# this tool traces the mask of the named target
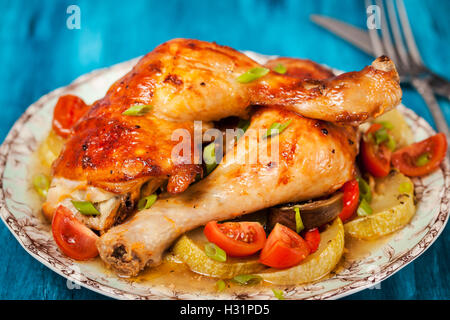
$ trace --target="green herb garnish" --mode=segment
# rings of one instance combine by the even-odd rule
[[[206,166],[206,175],[207,175],[213,171],[216,167],[217,166],[217,162],[215,154],[215,144],[216,143],[212,142],[206,146],[203,151],[203,156]]]
[[[33,184],[34,188],[38,193],[41,196],[45,198],[47,196],[48,190],[50,186],[50,182],[49,178],[45,175],[43,174],[39,174],[33,178]]]
[[[362,217],[363,216],[367,216],[372,214],[373,212],[372,208],[366,200],[367,199],[362,199],[357,210],[357,215]]]
[[[152,106],[148,105],[134,105],[132,106],[122,113],[123,115],[134,116],[142,116],[149,112],[152,108]]]
[[[412,191],[412,187],[411,183],[407,182],[404,182],[400,184],[399,189],[398,191],[402,194],[406,193],[410,193]]]
[[[370,203],[372,199],[372,193],[369,185],[363,178],[359,177],[355,178],[358,182],[360,194],[359,198],[360,200],[365,199],[366,199],[367,202]]]
[[[276,122],[272,124],[263,137],[264,138],[270,137],[275,135],[280,134],[288,127],[292,120],[290,120],[283,124]]]
[[[236,142],[240,137],[244,136],[243,135],[247,130],[250,124],[250,120],[248,120],[240,119],[238,125],[237,124],[238,132],[236,138]]]
[[[138,205],[138,210],[141,210],[148,209],[155,203],[157,199],[157,195],[156,194],[152,194],[139,200]]]
[[[382,121],[378,122],[375,122],[381,124],[382,126],[388,130],[390,130],[394,129],[394,125],[391,122],[387,121]]]
[[[294,209],[295,213],[296,231],[298,233],[304,229],[304,225],[301,218],[300,212],[298,207],[295,207]]]
[[[389,134],[388,130],[390,130],[394,128],[394,127],[390,122],[386,121],[381,121],[383,122],[376,122],[381,125],[383,126],[375,132],[370,132],[367,136],[369,141],[371,141],[377,145],[380,145],[381,143],[385,143],[386,147],[388,147],[392,152],[396,147],[396,143],[393,137]]]
[[[71,201],[74,206],[81,214],[86,215],[100,215],[100,213],[94,206],[92,202],[88,201],[77,201],[73,200]]]
[[[260,283],[262,280],[261,276],[248,274],[244,274],[242,275],[238,275],[236,276],[231,280],[241,285],[254,285]]]
[[[388,135],[388,139],[386,143],[386,146],[392,151],[394,151],[396,147],[396,143],[394,139],[391,135]]]
[[[237,81],[241,83],[249,83],[258,79],[266,75],[270,70],[266,68],[262,67],[255,67],[244,73],[237,78]]]
[[[375,143],[378,145],[388,140],[389,135],[386,129],[384,127],[374,132]]]
[[[218,292],[222,292],[226,287],[226,283],[222,280],[218,280],[216,283],[217,290]]]
[[[206,255],[210,258],[217,261],[221,262],[225,262],[227,260],[227,256],[225,251],[213,243],[209,242],[207,243],[206,243],[204,247]]]
[[[416,157],[415,164],[419,167],[424,166],[429,163],[431,157],[430,153],[427,152],[422,154],[417,158]]]
[[[273,292],[275,297],[279,300],[284,300],[284,292],[281,290],[276,289],[272,289]]]
[[[238,124],[237,127],[241,129],[242,129],[245,133],[248,128],[250,124],[250,120],[240,119]]]
[[[273,70],[274,71],[280,74],[285,74],[287,72],[287,68],[282,64],[280,63],[276,65]]]

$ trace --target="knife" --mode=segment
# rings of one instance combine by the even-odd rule
[[[318,15],[311,15],[310,17],[313,22],[327,30],[349,42],[371,56],[376,57],[373,49],[368,31],[361,29],[335,19]],[[429,83],[434,93],[435,93],[450,100],[450,82],[442,77],[429,70]]]

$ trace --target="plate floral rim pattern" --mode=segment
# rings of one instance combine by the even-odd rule
[[[38,142],[33,135],[24,137],[23,130],[32,117],[50,101],[62,95],[66,94],[91,81],[102,77],[111,71],[125,73],[134,65],[139,57],[107,68],[93,71],[80,77],[68,86],[57,89],[42,97],[30,106],[14,124],[0,148],[0,215],[5,224],[21,245],[29,254],[52,270],[71,281],[89,289],[110,297],[123,299],[275,299],[271,289],[252,290],[247,293],[234,293],[210,294],[179,291],[175,289],[151,287],[145,290],[134,290],[134,285],[128,281],[110,283],[106,274],[85,274],[79,271],[75,261],[61,254],[49,235],[49,227],[37,218],[28,204],[14,198],[14,191],[5,187],[5,174],[9,161],[19,168],[24,155],[29,155],[36,149]],[[336,299],[373,286],[392,275],[422,254],[437,238],[443,230],[448,220],[450,193],[450,167],[447,159],[442,164],[436,174],[443,182],[429,189],[421,177],[414,180],[418,200],[422,201],[422,195],[428,193],[438,194],[439,203],[434,205],[436,213],[431,217],[425,227],[414,232],[423,236],[406,251],[398,253],[388,244],[382,249],[386,261],[381,268],[361,272],[362,264],[370,261],[354,261],[348,265],[344,271],[336,274],[332,278],[340,284],[326,290],[320,282],[299,286],[291,286],[284,288],[284,298],[289,299]],[[436,133],[426,121],[404,106],[398,108],[414,128],[423,130],[428,136]],[[271,57],[250,52],[244,52],[262,63]]]

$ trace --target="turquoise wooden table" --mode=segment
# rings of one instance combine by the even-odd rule
[[[364,1],[338,1],[334,0],[314,1],[285,0],[211,1],[190,0],[178,1],[80,1],[73,0],[67,1],[10,1],[0,0],[0,141],[4,138],[15,121],[27,107],[41,96],[58,87],[66,85],[79,76],[94,69],[105,67],[146,53],[162,42],[178,36],[213,41],[240,49],[247,49],[262,53],[307,58],[344,70],[357,70],[370,63],[370,57],[309,22],[309,15],[313,13],[333,16],[364,28],[366,22]],[[3,249],[0,259],[0,299],[105,299],[100,295],[85,289],[69,289],[64,279],[35,260],[23,250],[5,226],[0,224],[0,242]],[[450,231],[448,226],[435,244],[418,259],[385,281],[377,289],[365,290],[346,299],[450,299]],[[431,69],[450,78],[450,1],[427,0],[405,0],[414,33],[424,60]],[[431,123],[431,117],[419,94],[405,87],[403,102]],[[80,29],[68,29],[66,22],[68,5],[78,5],[81,14]],[[439,100],[448,122],[450,120],[450,102]]]

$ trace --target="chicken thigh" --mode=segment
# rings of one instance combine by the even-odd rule
[[[129,75],[110,89],[122,104],[122,110],[126,110],[128,104],[152,104],[155,108],[154,114],[158,117],[175,121],[198,120],[208,121],[217,120],[230,116],[246,117],[249,105],[280,105],[303,116],[327,121],[357,124],[397,106],[401,97],[398,74],[392,61],[386,57],[380,57],[369,66],[358,72],[350,72],[330,79],[305,82],[289,75],[282,75],[272,71],[252,82],[244,83],[237,81],[238,77],[254,68],[264,67],[245,55],[231,48],[203,41],[184,39],[174,39],[159,46],[143,58]],[[127,95],[127,85],[131,88],[135,86],[137,81],[144,82],[140,94]]]

